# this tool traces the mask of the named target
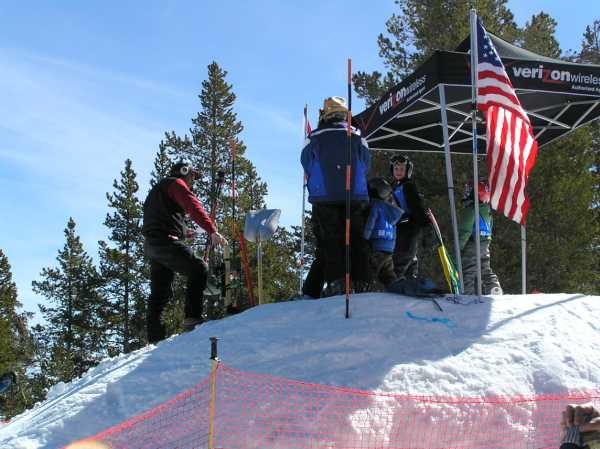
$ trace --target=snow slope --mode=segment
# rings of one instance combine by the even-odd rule
[[[204,324],[192,332],[178,336],[128,355],[106,360],[79,379],[53,388],[47,400],[0,429],[0,448],[28,449],[56,448],[109,427],[161,403],[195,384],[209,374],[209,336],[219,337],[219,357],[227,364],[238,369],[318,383],[391,393],[453,396],[504,395],[575,392],[600,388],[600,297],[575,294],[531,295],[527,296],[511,295],[484,299],[482,303],[463,305],[440,300],[445,312],[439,312],[430,301],[385,294],[362,294],[351,297],[351,319],[344,319],[344,297],[314,301],[300,301],[264,305],[225,319]],[[474,298],[462,297],[464,303]]]

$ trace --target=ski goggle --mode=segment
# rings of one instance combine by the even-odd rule
[[[408,159],[404,156],[396,156],[398,157],[394,157],[391,161],[391,163],[393,166],[398,165],[404,165],[408,163]]]

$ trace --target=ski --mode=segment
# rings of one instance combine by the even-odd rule
[[[419,295],[421,296],[416,296],[417,298],[431,301],[438,310],[442,312],[444,311],[440,304],[439,303],[436,298],[442,298],[443,296],[438,295],[434,296],[424,295]]]
[[[430,220],[432,226],[434,230],[438,244],[438,253],[446,281],[451,292],[455,294],[460,294],[460,287],[459,274],[447,252],[438,223],[430,208],[426,210],[426,214]]]

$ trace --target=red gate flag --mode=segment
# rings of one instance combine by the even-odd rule
[[[486,113],[487,133],[487,159],[489,183],[491,192],[491,206],[512,220],[524,225],[529,207],[529,201],[525,191],[529,174],[535,163],[538,147],[529,118],[521,105],[493,43],[478,17],[477,22],[477,42],[478,50],[477,73],[478,82],[477,108]]]
[[[307,114],[307,106],[305,105],[304,109],[304,113],[305,129],[304,128],[305,135],[305,139],[312,131],[312,130]]]

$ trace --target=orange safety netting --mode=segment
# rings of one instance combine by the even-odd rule
[[[318,448],[328,449],[381,448],[530,449],[559,448],[560,416],[566,405],[600,400],[600,391],[584,394],[542,395],[527,397],[458,398],[384,394],[313,384],[244,372],[219,364],[216,373],[213,428],[211,433],[210,420],[211,377],[165,403],[141,415],[102,432],[91,439],[107,443],[113,449],[203,448],[228,449],[272,448],[291,449]]]

